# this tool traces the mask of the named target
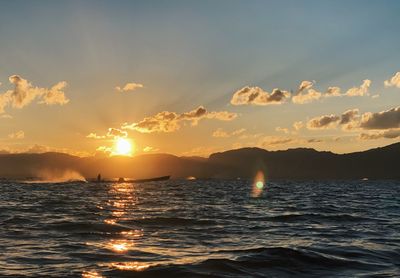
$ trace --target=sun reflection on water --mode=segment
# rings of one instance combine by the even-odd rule
[[[98,272],[94,271],[84,271],[82,274],[82,278],[102,278],[105,276],[100,275]]]
[[[115,225],[116,224],[116,220],[112,219],[106,219],[105,218],[104,223],[111,225]]]
[[[112,240],[108,243],[107,243],[106,247],[111,250],[115,252],[122,253],[128,251],[133,245],[133,243],[132,242],[127,240],[122,239],[120,240]]]
[[[120,234],[126,236],[131,237],[138,238],[142,236],[143,236],[143,231],[139,230],[130,230],[128,231],[124,231],[120,232]]]
[[[115,262],[111,263],[106,265],[106,266],[120,270],[133,271],[142,271],[150,267],[150,264],[145,263],[141,262]]]

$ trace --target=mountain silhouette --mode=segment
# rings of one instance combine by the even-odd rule
[[[79,157],[66,154],[53,152],[38,154],[21,153],[17,154],[0,154],[0,178],[13,179],[30,177],[39,178],[45,175],[61,175],[66,171],[74,171],[87,178],[96,177],[98,173],[107,178],[119,177],[140,178],[169,175],[173,178],[183,178],[191,176],[199,178],[253,178],[257,171],[263,171],[268,179],[359,179],[363,178],[380,179],[400,179],[400,142],[383,147],[372,149],[366,151],[343,154],[338,154],[306,148],[299,148],[280,151],[269,151],[258,148],[244,148],[211,154],[209,158],[187,157],[180,157],[168,154],[147,154],[130,157],[115,156],[111,157]]]

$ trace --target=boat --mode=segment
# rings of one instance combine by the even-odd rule
[[[160,181],[169,180],[170,178],[170,176],[162,176],[158,177],[143,179],[137,179],[125,181],[124,182],[140,183],[145,182]]]
[[[142,179],[126,179],[121,177],[116,180],[110,180],[96,179],[92,179],[89,181],[96,182],[105,182],[130,183],[135,183],[152,182],[169,180],[170,178],[169,174],[168,176],[163,176],[150,178]]]

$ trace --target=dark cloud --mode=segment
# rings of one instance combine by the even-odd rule
[[[332,128],[336,127],[337,122],[340,120],[340,117],[332,114],[330,115],[325,115],[318,117],[313,118],[307,122],[307,128],[310,129],[325,129]]]
[[[288,98],[290,98],[291,93],[278,89],[274,89],[271,93],[265,92],[262,88],[258,87],[251,87],[247,86],[235,92],[231,100],[231,104],[236,105],[250,105],[248,104],[257,105],[261,105],[282,104]]]
[[[400,126],[400,105],[399,107],[393,108],[389,110],[384,111],[375,113],[367,112],[369,113],[364,113],[361,118],[360,127],[364,129],[384,129],[399,128]]]
[[[142,133],[163,132],[173,132],[179,129],[183,122],[189,122],[193,125],[197,125],[200,120],[205,119],[214,119],[224,121],[230,121],[236,118],[238,114],[225,111],[214,111],[208,112],[204,107],[200,106],[199,107],[191,111],[180,114],[173,112],[166,111],[160,112],[153,116],[144,118],[142,121],[135,123],[129,124],[125,124],[121,127],[124,129],[130,129],[135,130]]]
[[[363,140],[380,139],[382,138],[391,139],[399,138],[400,136],[400,129],[388,129],[390,130],[386,130],[373,133],[361,133],[359,137],[359,139]]]

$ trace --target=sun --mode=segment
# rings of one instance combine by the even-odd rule
[[[131,155],[133,150],[131,142],[129,140],[122,138],[117,138],[115,144],[115,154],[118,155]]]

